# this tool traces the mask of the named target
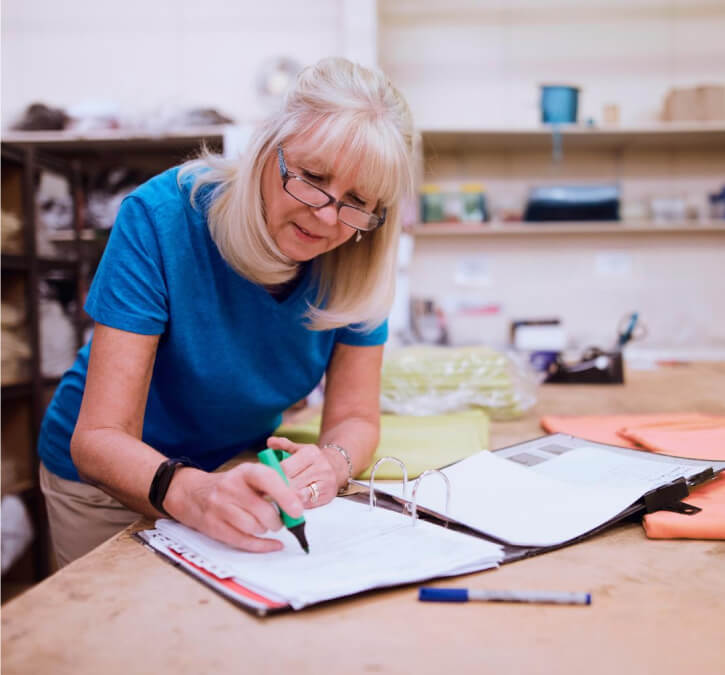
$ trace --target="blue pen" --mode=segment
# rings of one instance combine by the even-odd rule
[[[422,587],[419,590],[419,601],[446,602],[460,602],[477,601],[560,604],[591,605],[591,593],[540,591],[486,590]]]
[[[634,329],[638,320],[638,312],[633,312],[629,318],[629,322],[625,330],[619,334],[618,345],[620,348],[630,341],[633,335]]]

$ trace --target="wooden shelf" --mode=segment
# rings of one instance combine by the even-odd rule
[[[711,122],[654,123],[649,125],[622,127],[617,126],[593,127],[582,125],[559,125],[564,150],[616,150],[671,149],[716,151],[725,148],[725,122]],[[420,131],[425,155],[440,153],[465,153],[487,151],[548,151],[552,148],[553,128],[550,124],[529,128],[453,129],[424,129]]]
[[[657,234],[691,234],[720,232],[725,233],[725,220],[702,223],[690,223],[684,222],[660,225],[650,221],[631,222],[611,221],[525,223],[521,222],[503,223],[432,223],[418,224],[413,227],[412,232],[415,236],[488,236],[574,234],[634,234],[638,233]]]
[[[2,384],[2,400],[9,400],[23,398],[32,395],[33,391],[33,387],[31,383],[15,383],[11,384]]]
[[[54,258],[38,257],[37,262],[39,271],[44,272],[50,271],[56,269],[68,269],[75,270],[78,264],[76,260],[71,260]],[[11,254],[3,254],[1,258],[2,271],[28,271],[30,264],[29,260],[25,255]]]
[[[114,150],[158,151],[165,148],[169,150],[196,149],[204,142],[222,144],[225,125],[214,125],[162,130],[153,133],[147,130],[121,129],[116,130],[110,129],[84,132],[62,131],[10,131],[3,134],[2,142],[23,146],[31,146],[61,155],[66,154],[76,155],[85,151]]]
[[[2,254],[0,261],[1,261],[1,266],[3,271],[27,271],[29,264],[27,257],[21,254]]]
[[[84,242],[101,242],[106,243],[110,234],[110,229],[107,230],[86,228],[80,232],[80,240]],[[76,235],[74,230],[67,229],[65,230],[56,230],[48,234],[48,240],[54,243],[71,243],[75,242]]]
[[[2,491],[4,495],[18,495],[37,488],[39,484],[34,480],[28,479],[26,480],[21,480],[3,487]]]
[[[3,400],[8,400],[22,398],[32,395],[33,391],[33,385],[29,382],[20,382],[22,383],[2,384],[2,396]],[[44,376],[42,379],[42,387],[56,387],[60,382],[61,378],[57,376]]]

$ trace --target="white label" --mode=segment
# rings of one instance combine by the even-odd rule
[[[622,277],[627,276],[631,276],[633,267],[631,254],[620,251],[603,251],[596,254],[595,265],[596,274],[600,276],[618,276]]]
[[[489,256],[479,255],[477,256],[458,259],[455,276],[455,283],[462,286],[487,286],[491,284],[491,266]]]

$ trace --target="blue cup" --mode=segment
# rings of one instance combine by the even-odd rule
[[[576,123],[577,119],[579,89],[577,87],[554,85],[541,85],[541,112],[542,122],[547,123]]]

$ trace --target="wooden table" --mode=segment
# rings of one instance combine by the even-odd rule
[[[585,542],[498,569],[444,582],[474,588],[550,589],[591,591],[594,603],[589,607],[471,603],[459,605],[420,604],[416,599],[417,585],[372,593],[262,620],[246,613],[181,572],[175,570],[133,540],[127,530],[2,608],[2,675],[14,673],[294,673],[475,673],[695,673],[706,675],[725,672],[725,541],[648,541],[640,525],[632,521]],[[626,386],[543,386],[536,410],[519,421],[493,424],[493,448],[542,435],[537,422],[539,415],[687,411],[725,414],[725,364],[699,364],[628,373]]]

